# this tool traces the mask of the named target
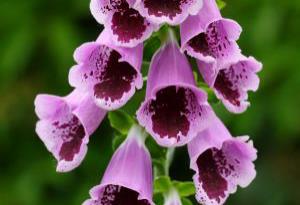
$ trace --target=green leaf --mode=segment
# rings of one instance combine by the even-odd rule
[[[192,201],[190,199],[186,198],[181,198],[182,204],[183,205],[193,205]]]
[[[166,176],[161,176],[157,178],[156,178],[154,182],[154,193],[164,193],[168,192],[171,188],[172,187],[172,183],[170,177]]]
[[[152,137],[148,137],[145,142],[147,147],[149,150],[152,158],[157,159],[165,159],[166,157],[167,150],[166,148],[162,148],[162,147],[158,145]]]
[[[164,176],[166,172],[165,167],[165,159],[163,158],[159,158],[161,159],[152,159],[153,164],[154,168],[154,176],[158,177],[160,176]]]
[[[220,10],[222,10],[226,5],[226,3],[222,0],[217,0],[217,4]]]
[[[195,189],[194,183],[192,182],[187,182],[173,181],[173,185],[177,190],[180,196],[183,197],[187,197],[195,194],[196,190]]]
[[[211,104],[216,104],[220,102],[218,98],[216,96],[214,92],[211,88],[203,88],[203,90],[205,90],[207,94],[208,98],[208,102]]]
[[[126,113],[123,111],[119,110],[117,111],[109,112],[108,114],[108,118],[110,122],[111,127],[112,127],[117,130],[117,131],[123,135],[127,135],[129,131],[129,130],[132,126],[134,124],[134,120]]]
[[[145,98],[145,94],[146,90],[144,85],[143,89],[136,91],[135,95],[128,101],[124,107],[122,107],[122,111],[127,113],[133,120],[135,118],[136,112]]]
[[[216,104],[220,102],[218,98],[216,96],[212,88],[211,88],[205,83],[198,81],[197,82],[197,86],[199,87],[207,93],[208,98],[208,102],[211,104]]]
[[[153,35],[155,36],[153,36],[144,43],[145,47],[144,45],[144,60],[148,61],[150,62],[154,53],[155,53],[157,49],[161,46],[161,42],[159,38],[160,37]]]
[[[114,152],[123,142],[124,140],[125,142],[126,136],[124,135],[116,135],[113,139],[112,144],[112,148]]]
[[[153,201],[155,205],[163,205],[164,203],[164,198],[162,193],[155,193],[153,197]]]

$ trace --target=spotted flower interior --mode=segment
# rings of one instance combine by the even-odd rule
[[[91,0],[91,9],[92,13],[98,22],[102,23],[107,29],[111,32],[113,39],[117,45],[133,47],[147,39],[156,28],[156,26],[148,21],[147,19],[140,15],[140,13],[132,7],[132,1],[126,0],[113,0],[109,1],[105,0]]]
[[[194,91],[189,88],[180,87],[174,86],[169,86],[158,91],[155,98],[148,101],[142,107],[139,114],[139,118],[141,123],[149,123],[148,127],[151,133],[162,141],[161,143],[167,143],[180,144],[184,144],[191,139],[191,135],[196,135],[196,130],[202,125],[199,125],[207,115],[207,111],[205,106],[200,105]]]
[[[198,0],[159,0],[161,1],[153,0],[138,0],[137,7],[141,14],[152,21],[152,22],[157,24],[168,23],[172,25],[177,25],[181,23],[187,18],[189,14],[195,14],[198,12],[202,5],[202,1]]]
[[[235,192],[238,186],[247,187],[255,177],[256,173],[253,162],[256,158],[256,151],[252,142],[245,138],[234,138],[213,111],[217,100],[221,101],[231,113],[243,113],[250,104],[248,100],[248,91],[257,91],[259,83],[258,73],[262,68],[262,64],[253,58],[244,56],[237,42],[243,29],[236,21],[222,17],[218,4],[215,0],[91,0],[90,9],[93,16],[104,28],[96,40],[82,44],[74,52],[75,65],[69,71],[69,84],[75,89],[64,97],[48,95],[38,95],[35,101],[35,110],[39,120],[36,126],[37,134],[58,162],[57,172],[68,172],[78,167],[86,155],[90,138],[108,112],[107,120],[117,136],[113,140],[114,153],[104,173],[101,182],[90,190],[90,198],[85,201],[83,205],[154,205],[152,193],[156,193],[155,202],[160,197],[161,204],[168,205],[193,204],[187,199],[191,195],[195,195],[198,202],[204,205],[223,205],[230,194]],[[169,175],[169,171],[176,147],[187,146],[191,162],[190,167],[195,173],[192,182],[173,181]],[[151,136],[155,142],[145,139]],[[193,193],[191,186],[197,187]],[[187,192],[179,187],[187,187]],[[164,148],[159,149],[155,143]],[[133,98],[137,91],[137,97]]]
[[[145,199],[139,200],[138,197],[139,197],[139,193],[135,191],[122,186],[114,185],[110,184],[110,185],[105,186],[101,192],[102,193],[99,193],[98,199],[94,200],[87,201],[84,205],[152,205]]]
[[[245,142],[233,140],[225,141],[221,149],[215,148],[210,148],[203,152],[198,158],[196,164],[198,169],[197,174],[193,177],[196,185],[197,191],[196,199],[202,204],[212,205],[217,204],[223,204],[231,193],[235,193],[238,185],[245,187],[252,181],[255,176],[254,166],[252,162],[256,157],[256,150],[249,144]]]
[[[74,67],[70,74],[70,79],[72,84],[76,87],[80,88],[84,88],[92,93],[95,98],[96,103],[101,107],[105,109],[116,109],[124,105],[135,92],[136,87],[140,87],[138,84],[140,83],[141,79],[140,75],[134,67],[127,62],[121,60],[122,57],[120,53],[117,51],[104,45],[98,45],[91,49],[87,58],[78,65]]]
[[[209,56],[216,59],[216,58],[220,59],[224,58],[229,57],[234,53],[239,51],[238,47],[235,42],[231,39],[229,39],[224,20],[220,20],[218,21],[212,22],[207,28],[205,32],[199,34],[191,39],[188,43],[188,44],[191,48],[193,52],[199,53],[205,57]]]
[[[81,145],[82,145],[82,141],[86,134],[83,126],[79,121],[77,117],[73,115],[69,115],[64,119],[53,121],[51,125],[52,129],[51,133],[53,134],[52,138],[59,138],[62,140],[62,144],[60,148],[59,154],[59,160],[71,161],[73,160],[75,155],[79,153]]]
[[[58,163],[57,170],[63,172],[73,169],[78,166],[81,162],[85,154],[87,149],[86,144],[88,140],[89,135],[86,131],[84,126],[77,116],[73,114],[71,109],[61,98],[61,102],[58,101],[59,105],[53,115],[45,118],[41,118],[37,125],[36,130],[38,134],[41,139],[45,144],[47,148],[53,155],[57,159]],[[38,102],[37,106],[44,107],[48,104],[55,100],[54,97],[40,96],[37,101]],[[48,97],[48,103],[43,105],[42,101],[47,102],[42,98],[47,99]]]
[[[215,81],[214,86],[216,94],[223,102],[227,109],[233,112],[238,112],[236,113],[244,112],[249,105],[247,92],[250,90],[255,92],[258,88],[259,84],[259,80],[257,76],[256,72],[258,72],[261,68],[260,64],[253,59],[249,58],[230,65],[226,68],[219,71]]]

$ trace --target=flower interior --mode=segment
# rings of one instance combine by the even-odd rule
[[[75,155],[79,153],[81,145],[82,145],[82,141],[86,134],[83,125],[82,125],[77,117],[73,115],[70,115],[67,119],[61,120],[57,120],[52,123],[53,128],[51,133],[55,136],[54,137],[62,140],[62,144],[60,148],[59,155],[60,160],[71,161],[73,161]]]
[[[140,200],[138,199],[139,193],[126,187],[114,185],[107,185],[103,190],[101,194],[100,195],[99,199],[93,201],[92,205],[150,205],[150,203],[145,199]]]
[[[206,57],[206,56],[210,56],[216,58],[221,58],[227,56],[231,48],[233,43],[228,40],[227,34],[223,24],[222,21],[215,21],[209,25],[205,32],[199,34],[193,38],[188,42],[188,45],[192,48],[194,52],[199,53]]]

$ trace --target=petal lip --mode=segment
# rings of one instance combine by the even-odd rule
[[[101,33],[97,39],[94,43],[96,43],[99,45],[104,45],[116,51],[121,54],[120,62],[128,62],[131,66],[135,68],[138,73],[141,69],[143,56],[143,45],[144,44],[140,43],[133,47],[124,47],[116,45],[112,40],[112,35],[111,37],[110,32],[108,29],[104,29]]]
[[[115,33],[112,28],[112,24],[111,23],[107,23],[106,22],[105,27],[111,36],[112,39],[115,45],[121,47],[125,47],[132,48],[142,43],[149,38],[150,38],[153,32],[158,30],[159,29],[159,25],[145,21],[147,20],[145,18],[144,26],[146,27],[144,31],[140,34],[141,36],[142,37],[138,37],[132,38],[125,42],[125,41],[120,40],[120,36]]]
[[[137,199],[140,200],[147,200],[149,203],[149,205],[155,205],[151,198],[146,197],[141,195],[140,192],[140,190],[135,190],[130,188],[130,184],[129,186],[125,184],[121,183],[113,183],[115,184],[109,183],[104,183],[102,184],[101,184],[92,188],[89,193],[91,197],[92,198],[87,200],[82,204],[85,205],[93,205],[92,201],[97,200],[98,200],[99,194],[100,193],[107,187],[105,186],[113,185],[127,188],[138,193],[139,194]]]
[[[57,162],[57,164],[56,171],[59,172],[63,172],[62,173],[71,171],[78,167],[82,162],[87,152],[87,146],[89,139],[89,135],[85,134],[85,135],[81,142],[80,148],[78,153],[74,153],[73,158],[73,160],[69,161],[63,160],[65,159],[60,159],[59,153],[61,150],[63,143],[64,143],[62,139],[52,139],[54,138],[44,133],[46,128],[47,130],[49,126],[52,122],[48,120],[41,120],[37,122],[36,127],[36,132],[39,137],[41,140],[45,145],[48,151],[52,153],[52,155],[56,158]],[[84,126],[85,132],[86,133],[87,133],[86,129]]]
[[[85,43],[84,43],[77,48],[76,48],[74,52],[73,57],[76,63],[79,64],[88,60],[89,59],[91,54],[90,51],[96,49],[98,45],[93,42],[87,42]]]
[[[104,24],[107,19],[107,15],[109,14],[104,14],[106,13],[100,11],[101,5],[99,3],[100,0],[91,0],[90,3],[90,10],[92,14],[98,23],[103,24]]]
[[[182,146],[189,142],[200,131],[206,128],[210,122],[211,108],[208,106],[206,93],[196,87],[195,81],[191,67],[186,57],[181,53],[177,44],[172,38],[170,41],[163,46],[156,53],[153,57],[151,62],[146,91],[146,99],[137,112],[137,118],[140,124],[146,128],[146,129],[161,146],[171,147]],[[174,121],[164,127],[160,121],[164,121],[165,115],[169,115],[171,114],[175,116]],[[176,105],[168,101],[169,97],[177,99],[179,95],[183,95],[187,99],[179,98],[183,101]],[[150,109],[158,109],[163,112],[156,113],[152,110],[150,113]],[[164,98],[165,95],[169,95],[168,99]],[[158,94],[161,93],[159,100],[158,98]],[[165,106],[160,106],[162,102]],[[173,113],[173,108],[177,109]],[[202,115],[202,114],[206,116],[206,120]]]
[[[200,89],[194,85],[186,83],[182,82],[184,83],[171,84],[167,83],[165,84],[161,84],[152,89],[151,95],[147,98],[154,100],[156,99],[156,96],[159,91],[163,89],[171,86],[175,86],[178,87],[192,90],[197,97],[199,103],[206,103],[208,98],[207,93],[201,89]]]
[[[189,15],[196,15],[198,12],[202,7],[202,0],[192,0],[190,1],[194,1],[188,5],[190,3],[182,3],[186,5],[180,5],[179,8],[181,13],[176,13],[176,15],[171,17],[167,15],[163,15],[161,12],[159,16],[157,16],[153,14],[149,14],[149,9],[145,7],[144,2],[144,0],[137,0],[134,6],[135,9],[139,11],[141,15],[148,19],[151,22],[155,24],[161,24],[166,23],[173,26],[181,24]],[[178,2],[179,4],[183,2]]]
[[[197,191],[196,198],[199,203],[214,205],[224,204],[230,194],[235,193],[238,185],[243,188],[247,186],[252,182],[256,175],[255,168],[253,162],[257,157],[257,150],[254,148],[253,143],[248,136],[233,138],[222,122],[216,117],[215,118],[211,127],[208,129],[200,133],[188,146],[189,153],[191,160],[191,169],[195,171],[195,174],[193,178]],[[221,154],[213,155],[214,162],[206,161],[210,158],[203,158],[201,162],[210,163],[205,165],[206,166],[210,166],[219,174],[223,181],[226,180],[226,188],[223,193],[219,195],[215,195],[216,191],[212,194],[207,193],[208,186],[202,183],[208,183],[203,181],[205,177],[211,177],[200,172],[209,170],[205,167],[200,169],[198,163],[198,159],[209,150],[215,150]],[[213,174],[213,169],[209,171]],[[221,181],[217,182],[221,184]],[[204,164],[200,165],[204,166]]]
[[[220,12],[215,1],[213,0],[203,0],[203,6],[199,12],[195,15],[190,16],[182,23],[180,27],[181,39],[181,43],[182,47],[184,45],[194,37],[201,33],[205,32],[210,24],[221,19],[222,19],[221,13]]]
[[[205,33],[206,32],[208,28],[212,23],[221,22],[227,25],[228,26],[235,27],[235,32],[231,30],[227,29],[225,30],[231,35],[228,35],[228,39],[232,41],[237,41],[239,38],[242,32],[242,27],[235,21],[231,19],[220,17],[216,17],[210,21],[206,23],[205,22],[205,26],[197,28],[196,26],[191,32],[187,33],[186,30],[191,27],[191,23],[193,26],[193,23],[189,22],[194,20],[192,19],[196,19],[196,17],[194,16],[190,16],[191,20],[189,19],[188,19],[181,25],[180,29],[181,37],[182,35],[181,42],[181,50],[182,52],[186,51],[188,47],[188,43],[191,39],[195,37],[201,33]],[[197,53],[193,52],[192,54],[192,51],[190,55],[194,55],[195,56],[192,56],[197,58]],[[201,57],[204,58],[203,54]],[[185,24],[189,24],[190,25],[187,25]]]
[[[133,48],[147,39],[151,36],[152,32],[158,30],[159,26],[150,22],[145,18],[143,17],[133,8],[134,0],[125,0],[117,6],[112,5],[112,3],[106,0],[91,0],[90,5],[90,9],[92,14],[98,23],[103,24],[105,28],[111,37],[112,40],[116,46],[128,47]],[[130,28],[130,23],[132,24],[133,21],[138,21],[134,28]],[[122,23],[123,19],[131,18],[131,22],[123,22]],[[117,1],[113,3],[118,3]]]
[[[141,89],[143,85],[143,80],[140,72],[142,63],[143,53],[143,45],[140,44],[133,48],[120,47],[114,44],[108,31],[106,28],[100,35],[96,41],[85,43],[75,50],[74,58],[77,64],[71,68],[69,75],[69,81],[70,85],[83,91],[91,94],[89,95],[95,95],[94,102],[101,108],[107,110],[115,110],[125,105],[134,94],[137,89]],[[119,69],[122,63],[126,66],[127,70],[122,73],[117,72],[127,78],[123,80],[122,89],[120,83],[113,89],[107,85],[117,79],[108,76]],[[115,70],[111,69],[106,69],[108,63],[113,63]],[[96,95],[96,85],[103,86],[97,88],[101,93],[101,97]],[[100,52],[99,56],[93,56],[95,52]],[[133,73],[133,68],[136,73],[132,75],[129,73]],[[103,97],[104,93],[108,95],[107,97]],[[108,62],[112,58],[113,62]],[[103,77],[105,73],[108,77]],[[103,79],[100,80],[101,75]],[[113,95],[115,96],[109,96],[109,94]]]
[[[260,81],[257,74],[262,68],[262,64],[252,57],[246,57],[240,54],[239,58],[234,61],[228,63],[223,65],[223,69],[220,70],[219,73],[223,70],[230,69],[234,71],[238,75],[238,79],[234,81],[236,88],[239,93],[238,101],[240,102],[240,105],[236,105],[234,104],[216,88],[216,77],[214,82],[212,83],[216,96],[222,101],[224,105],[230,112],[238,114],[245,112],[250,105],[250,102],[248,102],[248,91],[252,91],[254,92],[258,90],[259,85]],[[234,79],[231,79],[232,84]],[[243,73],[241,70],[243,67]],[[238,73],[236,72],[240,72],[240,74]]]
[[[214,114],[213,114],[210,127],[203,131],[198,133],[197,137],[192,140],[188,145],[188,152],[191,160],[190,167],[192,170],[197,171],[197,169],[196,162],[199,155],[200,155],[206,150],[212,147],[214,147],[218,149],[221,149],[223,142],[227,140],[232,138],[231,134],[219,118]]]
[[[74,159],[70,162],[66,162],[68,161],[62,160],[58,161],[57,167],[56,170],[57,172],[66,173],[64,172],[69,172],[75,169],[80,166],[80,165],[84,159],[87,153],[87,145],[88,144],[84,143],[81,145],[80,152],[76,154],[75,153]]]
[[[252,182],[256,175],[256,172],[254,167],[253,160],[247,156],[243,155],[243,157],[235,159],[234,157],[238,157],[233,154],[227,153],[229,152],[225,150],[229,147],[240,146],[244,147],[250,145],[245,142],[240,142],[236,139],[231,139],[233,140],[228,140],[224,142],[221,149],[223,154],[225,154],[226,159],[228,168],[225,168],[231,171],[228,174],[218,171],[221,175],[221,176],[226,182],[226,187],[222,193],[216,197],[207,193],[208,190],[205,189],[203,183],[199,181],[202,175],[197,171],[193,178],[193,180],[197,188],[197,192],[196,197],[199,203],[209,204],[216,205],[220,204],[224,204],[230,194],[236,193],[238,186],[245,188]],[[235,162],[232,160],[240,160]],[[253,150],[253,148],[248,147]],[[242,151],[244,150],[239,150]]]
[[[215,70],[216,69],[217,70],[219,66],[225,63],[236,60],[240,55],[241,51],[239,47],[236,42],[239,38],[240,34],[242,31],[242,29],[238,23],[230,19],[218,18],[216,18],[205,26],[205,29],[200,29],[201,31],[200,32],[196,31],[194,31],[194,35],[190,35],[187,37],[183,28],[181,26],[181,34],[183,37],[183,39],[181,43],[181,52],[187,52],[187,54],[195,58],[200,61],[205,61],[203,62],[213,64]],[[190,40],[202,33],[206,33],[207,30],[210,25],[219,22],[225,25],[224,28],[226,30],[227,34],[226,36],[231,43],[232,48],[232,52],[230,56],[221,58],[217,58],[210,55],[204,55],[203,53],[195,51],[189,44]],[[227,29],[227,27],[231,27],[229,26],[237,28],[236,29],[235,33],[232,29]]]
[[[40,119],[45,118],[52,118],[59,114],[59,112],[64,112],[69,109],[61,98],[61,97],[45,94],[40,94],[36,96],[34,103],[35,108],[35,112]]]
[[[135,125],[130,130],[127,138],[119,147],[114,154],[105,172],[100,185],[98,185],[91,189],[90,192],[91,199],[87,200],[84,204],[89,204],[93,201],[97,201],[102,199],[102,191],[106,186],[111,185],[120,186],[129,189],[138,193],[138,200],[146,199],[151,205],[155,205],[152,201],[153,190],[152,185],[153,185],[152,168],[150,153],[149,152],[144,144],[145,134],[143,130],[140,126]]]
[[[121,98],[117,100],[113,101],[111,99],[107,100],[103,98],[94,98],[95,103],[101,108],[106,110],[111,111],[118,109],[125,105],[134,95],[136,91],[136,89],[140,89],[143,88],[139,85],[143,84],[143,80],[141,74],[138,74],[137,78],[131,83],[131,87],[129,91],[128,92],[124,92]]]
[[[87,152],[87,144],[88,144],[90,135],[95,131],[105,116],[106,112],[97,107],[92,101],[92,98],[75,90],[72,93],[65,97],[61,97],[50,95],[37,95],[35,102],[35,107],[39,120],[36,125],[36,133],[45,145],[48,151],[54,156],[58,163],[56,168],[57,172],[68,172],[79,166],[83,160]],[[64,148],[67,153],[73,148],[72,152],[67,155],[72,154],[72,159],[68,159],[61,155],[64,144],[77,139],[75,138],[80,137],[80,143],[77,151],[76,145],[72,144]],[[75,136],[65,133],[63,136],[63,132],[68,132],[71,130],[60,131],[57,129],[71,129],[69,128],[65,128],[67,124],[70,126],[76,126],[76,130],[80,129],[81,126],[82,130],[82,135]],[[76,119],[76,124],[70,125],[70,120],[75,123],[72,119]],[[64,139],[64,137],[72,137],[70,141]],[[55,123],[60,123],[61,127],[56,127]],[[76,133],[77,131],[71,131]],[[73,142],[77,144],[77,141]]]
[[[37,123],[36,128],[36,132],[41,140],[45,145],[48,151],[51,152],[54,157],[57,161],[57,165],[56,170],[58,172],[68,172],[76,168],[80,165],[83,160],[85,156],[87,151],[87,147],[84,141],[82,140],[79,150],[77,153],[73,153],[73,159],[69,161],[64,160],[66,159],[61,159],[60,152],[64,143],[64,142],[61,138],[54,139],[53,136],[52,136],[45,134],[45,131],[50,129],[46,127],[49,127],[49,123],[51,123],[44,120],[42,120]]]
[[[155,102],[157,92],[173,85],[160,86],[155,88],[152,93],[152,97],[144,101],[140,107],[137,112],[137,119],[140,125],[144,127],[160,146],[167,147],[178,147],[183,146],[190,142],[193,138],[197,136],[197,133],[202,131],[206,129],[211,123],[213,113],[212,109],[207,102],[207,96],[205,92],[195,87],[195,86],[183,83],[178,83],[180,84],[174,85],[179,88],[190,89],[195,95],[197,99],[197,106],[201,107],[201,109],[206,117],[199,117],[198,120],[203,124],[195,126],[188,118],[190,125],[189,130],[187,135],[185,136],[181,133],[178,134],[179,140],[175,138],[167,136],[161,136],[153,130],[153,123],[151,119],[152,115],[150,116],[145,116],[145,109],[148,109],[149,103],[154,100]]]
[[[188,17],[182,24],[180,27],[181,39],[181,51],[184,52],[186,51],[189,55],[196,58],[201,61],[214,64],[216,70],[218,65],[220,60],[230,61],[235,55],[241,52],[237,44],[233,42],[238,40],[242,30],[241,26],[234,20],[228,19],[222,17],[217,5],[214,0],[204,0],[203,7],[197,15]],[[216,56],[206,55],[200,51],[196,51],[189,43],[196,37],[201,34],[206,34],[209,30],[210,26],[215,25],[213,24],[217,24],[222,27],[222,32],[226,32],[226,39],[230,42],[235,44],[231,46],[230,43],[225,47],[226,52],[231,52],[231,56],[227,57],[227,54],[221,58],[216,59]]]

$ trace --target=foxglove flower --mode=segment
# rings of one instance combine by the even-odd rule
[[[35,100],[35,111],[40,120],[37,124],[36,131],[40,138],[44,143],[48,150],[51,152],[58,162],[57,169],[58,172],[66,172],[78,167],[86,155],[87,149],[87,145],[89,141],[89,137],[97,128],[107,113],[95,105],[91,97],[76,90],[72,92],[72,93],[65,97],[61,97],[49,95],[38,95]]]
[[[236,59],[240,52],[240,50],[236,42],[235,42],[239,37],[242,30],[239,24],[232,20],[228,19],[224,19],[221,15],[215,0],[204,0],[203,7],[198,14],[194,16],[190,16],[181,26],[181,45],[182,51],[186,51],[190,55],[204,62],[213,64],[216,66],[224,61],[230,61]]]
[[[140,12],[142,16],[144,16],[152,22],[156,23],[157,24],[167,23],[173,25],[177,25],[181,23],[187,18],[189,14],[194,15],[196,15],[201,8],[202,6],[202,0],[147,0],[137,0],[135,6],[136,9]]]
[[[257,74],[262,68],[262,64],[254,59],[252,56],[248,58],[244,56],[240,55],[240,57],[235,61],[230,62],[221,66],[217,71],[213,65],[205,62],[198,61],[199,70],[207,84],[214,89],[216,95],[223,103],[228,110],[234,113],[241,113],[245,111],[250,104],[247,100],[248,96],[247,91],[256,91],[259,86],[259,79]]]
[[[182,203],[179,195],[177,191],[178,190],[172,189],[169,191],[170,192],[166,194],[165,198],[164,205],[182,205]]]
[[[196,173],[193,178],[196,188],[196,198],[198,202],[204,205],[219,205],[224,204],[229,195],[230,194],[235,193],[238,185],[244,188],[248,186],[256,176],[255,168],[253,162],[257,157],[257,152],[253,145],[253,141],[248,141],[248,137],[233,138],[220,120],[216,118],[210,128],[200,133],[188,146],[189,153],[191,160],[191,167]]]
[[[151,23],[145,18],[140,15],[138,11],[132,8],[136,0],[91,0],[90,8],[92,13],[94,17],[100,24],[104,24],[104,26],[108,31],[116,45],[130,47],[134,47],[145,40],[151,36],[152,32],[158,28],[158,26]]]
[[[197,133],[208,127],[210,120],[211,110],[207,102],[207,97],[206,93],[196,87],[192,70],[187,59],[180,51],[177,44],[173,41],[166,44],[155,54],[152,60],[149,73],[145,100],[137,112],[137,118],[140,124],[145,127],[148,132],[154,137],[158,144],[169,147],[180,146],[184,145],[197,135]]]
[[[141,127],[134,126],[131,130],[126,140],[115,152],[107,168],[103,178],[101,184],[91,189],[90,194],[91,198],[84,202],[84,205],[107,205],[111,204],[122,205],[154,205],[152,201],[152,168],[150,155],[144,144]]]
[[[78,64],[71,69],[69,76],[69,81],[72,86],[85,92],[89,92],[94,98],[98,106],[107,110],[114,110],[123,106],[134,94],[136,89],[142,88],[143,82],[142,76],[140,72],[142,61],[143,51],[143,47],[141,44],[133,48],[127,48],[115,46],[111,43],[111,39],[108,32],[104,30],[99,37],[96,42],[85,43],[76,50],[74,56],[75,60]]]

